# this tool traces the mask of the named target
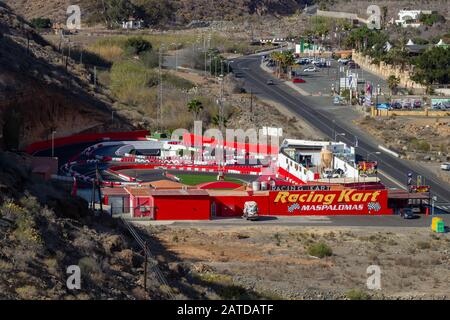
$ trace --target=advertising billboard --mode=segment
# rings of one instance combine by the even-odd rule
[[[435,109],[446,110],[450,109],[450,98],[433,98],[432,100],[431,98],[432,108]]]
[[[316,191],[286,191],[270,192],[270,213],[273,215],[291,215],[293,216],[310,215],[381,215],[392,214],[392,209],[388,209],[388,197],[387,190],[367,190],[346,189],[342,190]]]

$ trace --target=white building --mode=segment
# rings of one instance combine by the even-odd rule
[[[144,26],[144,21],[141,19],[136,19],[132,17],[131,17],[127,20],[122,22],[122,28],[125,29],[142,29]]]
[[[399,25],[403,27],[417,27],[421,26],[421,24],[419,20],[421,14],[430,14],[433,12],[429,10],[406,10],[404,9],[399,11],[398,15],[399,19],[395,20],[395,24]]]
[[[348,147],[344,142],[316,141],[289,139],[285,139],[280,148],[280,153],[278,159],[278,166],[305,182],[312,181],[317,181],[323,179],[329,179],[348,178],[353,179],[358,177],[359,173],[356,167],[355,158],[355,151],[354,147]]]

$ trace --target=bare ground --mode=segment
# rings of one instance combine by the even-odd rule
[[[448,284],[450,280],[450,253],[449,248],[450,238],[448,234],[435,235],[430,230],[421,228],[409,229],[352,228],[310,227],[285,227],[267,226],[263,228],[249,227],[232,227],[186,228],[178,226],[149,227],[152,235],[160,245],[158,249],[159,257],[163,263],[168,263],[172,272],[182,265],[183,273],[175,276],[181,283],[203,279],[203,286],[197,288],[202,298],[243,298],[248,291],[258,298],[303,299],[346,299],[350,297],[355,298],[394,299],[450,299],[450,291]],[[371,291],[366,288],[367,275],[366,268],[371,265],[379,265],[381,269],[381,290]],[[332,249],[332,256],[320,259],[309,255],[306,250],[313,244],[322,242],[326,244]],[[241,290],[223,290],[231,287],[241,288]],[[214,291],[214,285],[220,285],[220,290]],[[186,293],[181,289],[177,289],[181,296]]]
[[[450,118],[446,117],[442,118],[424,117],[405,117],[395,116],[397,117],[363,118],[355,123],[361,127],[387,146],[392,149],[400,153],[405,159],[438,163],[444,161],[448,161],[450,157]]]

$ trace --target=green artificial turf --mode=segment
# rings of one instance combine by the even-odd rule
[[[217,180],[217,175],[215,174],[207,175],[201,174],[195,175],[197,174],[175,174],[177,177],[181,179],[181,183],[188,185],[196,185],[209,182],[216,182]],[[225,174],[225,178],[224,181],[228,182],[232,182],[242,184],[242,181],[235,178],[229,177],[228,178]]]

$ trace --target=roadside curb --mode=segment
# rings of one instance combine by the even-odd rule
[[[380,145],[379,144],[378,148],[383,151],[395,157],[399,158],[400,156],[399,154],[391,150]]]
[[[303,89],[299,88],[294,84],[288,81],[279,79],[282,81],[282,82],[298,92],[302,95],[307,96],[312,96],[314,95],[310,93]],[[272,74],[273,74],[272,70],[265,66],[263,65],[265,64],[261,63],[260,66],[261,69],[267,73]]]

